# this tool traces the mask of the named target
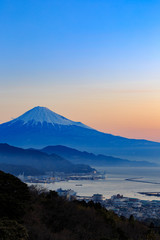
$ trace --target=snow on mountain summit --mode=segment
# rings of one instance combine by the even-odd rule
[[[57,124],[60,125],[74,125],[79,126],[85,128],[89,128],[89,127],[85,125],[80,122],[75,122],[68,119],[52,111],[45,107],[40,107],[38,106],[28,111],[19,117],[11,121],[13,123],[17,122],[18,121],[22,121],[24,125],[32,122],[33,125],[35,125],[39,123],[43,124],[44,122],[49,123],[53,125]]]

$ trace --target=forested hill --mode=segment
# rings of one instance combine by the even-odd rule
[[[13,176],[0,171],[0,239],[3,240],[83,240],[156,240],[160,239],[159,233],[154,231],[153,224],[149,227],[142,223],[134,220],[132,216],[129,220],[123,217],[118,217],[117,215],[110,211],[105,210],[100,204],[94,204],[93,202],[85,203],[84,201],[80,202],[76,201],[69,202],[62,198],[58,197],[56,192],[52,191],[48,192],[37,190],[33,187],[29,189],[26,184],[21,182],[20,180]]]

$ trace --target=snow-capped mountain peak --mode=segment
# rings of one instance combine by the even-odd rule
[[[42,123],[46,123],[54,125],[56,124],[61,125],[72,125],[79,126],[85,128],[89,128],[89,127],[79,122],[75,122],[68,119],[52,111],[45,107],[42,107],[38,106],[28,111],[19,117],[11,121],[11,124],[16,122],[19,121],[23,122],[23,124],[31,124],[35,125],[39,123],[44,124]]]

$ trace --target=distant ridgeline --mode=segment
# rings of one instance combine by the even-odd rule
[[[92,173],[96,170],[85,164],[75,164],[55,154],[48,155],[47,153],[44,153],[40,151],[32,149],[24,149],[11,146],[7,144],[0,144],[0,169],[14,174],[15,175],[21,174],[24,173],[24,175],[41,175],[45,173],[47,171],[59,172],[70,173]]]
[[[78,122],[72,121],[44,107],[35,107],[14,120],[1,124],[0,125],[0,143],[7,143],[11,145],[26,148],[42,148],[46,146],[63,145],[80,150],[84,150],[90,152],[98,154],[103,154],[120,158],[132,160],[144,160],[149,159],[152,161],[156,160],[159,161],[160,155],[160,143],[143,140],[130,139],[101,132],[89,127],[82,123]]]
[[[26,184],[21,182],[20,180],[13,176],[0,171],[0,239],[5,240],[59,240],[118,240],[159,240],[160,236],[158,228],[154,228],[154,225],[149,223],[147,224],[136,221],[132,215],[129,220],[124,217],[119,217],[111,211],[107,211],[98,203],[94,204],[91,200],[89,203],[76,201],[68,201],[58,196],[56,192],[53,191],[47,192],[41,189],[37,189],[33,186],[29,189]]]
[[[49,146],[41,150],[31,149],[24,149],[11,146],[7,144],[0,144],[0,170],[16,175],[23,174],[26,176],[34,176],[43,175],[47,172],[51,171],[53,172],[76,173],[91,174],[95,172],[95,168],[90,167],[89,165],[94,166],[108,166],[131,167],[147,167],[156,166],[156,164],[144,161],[131,161],[112,157],[103,155],[96,155],[91,153],[78,151],[78,150],[62,146]]]
[[[151,162],[145,161],[130,161],[125,159],[117,158],[100,154],[98,155],[84,151],[83,152],[75,149],[64,146],[58,145],[56,146],[49,146],[42,149],[40,150],[43,152],[50,154],[56,154],[60,156],[77,164],[81,163],[85,163],[90,165],[93,166],[105,166],[112,167],[116,166],[121,167],[154,167],[158,165],[156,164]]]

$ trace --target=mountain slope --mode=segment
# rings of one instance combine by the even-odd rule
[[[24,176],[33,176],[44,175],[45,173],[44,171],[40,170],[39,170],[36,168],[34,168],[30,166],[20,165],[10,164],[0,163],[0,170],[5,172],[8,173],[12,174],[16,176],[21,175],[19,174],[24,174]]]
[[[28,111],[19,117],[9,122],[9,126],[18,122],[19,124],[20,122],[24,125],[35,125],[42,124],[40,125],[46,124],[57,125],[72,126],[72,125],[81,127],[86,128],[90,128],[80,122],[75,122],[68,119],[52,111],[45,107],[42,107],[38,106]]]
[[[98,153],[131,159],[150,159],[152,160],[157,158],[159,161],[160,153],[160,143],[153,142],[144,140],[129,139],[100,132],[89,127],[79,122],[75,122],[65,118],[53,112],[46,108],[40,107],[36,107],[27,112],[21,116],[11,121],[6,123],[0,124],[0,143],[7,143],[11,145],[27,148],[28,147],[41,148],[50,145],[63,145],[78,149],[80,150],[84,149],[89,152]]]
[[[29,149],[26,150],[21,148],[14,147],[7,144],[0,144],[0,163],[4,163],[6,164],[30,166],[39,170],[44,171],[51,171],[71,173],[72,172],[82,172],[87,173],[95,171],[87,165],[78,165],[74,164],[67,160],[55,154],[49,155],[45,153],[43,153],[37,150]]]
[[[92,166],[114,166],[137,167],[147,167],[156,166],[156,164],[145,161],[130,161],[125,159],[115,158],[111,156],[100,155],[96,155],[92,153],[89,153],[85,151],[79,151],[75,149],[64,146],[58,145],[56,146],[48,146],[42,149],[41,151],[49,154],[53,154],[53,153],[65,158],[73,162],[74,163],[84,163],[88,164]]]

